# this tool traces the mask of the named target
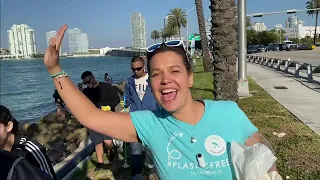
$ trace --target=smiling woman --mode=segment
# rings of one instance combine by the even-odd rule
[[[180,178],[197,180],[201,179],[216,179],[231,180],[235,176],[231,166],[230,151],[230,142],[235,141],[241,144],[252,145],[260,141],[258,130],[251,122],[235,102],[227,101],[214,101],[210,100],[196,101],[191,96],[190,88],[193,84],[193,74],[182,42],[172,41],[151,46],[147,49],[148,68],[149,78],[153,95],[161,108],[150,111],[138,111],[126,113],[103,112],[98,109],[76,88],[66,74],[62,75],[52,75],[54,83],[66,105],[78,120],[85,126],[97,132],[128,142],[136,142],[140,141],[150,149],[160,178],[168,180]],[[67,26],[63,26],[51,42],[45,54],[44,62],[50,74],[59,74],[62,70],[59,64],[58,51]],[[134,72],[140,67],[135,65]]]

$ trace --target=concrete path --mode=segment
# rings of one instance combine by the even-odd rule
[[[255,81],[258,84],[280,103],[315,132],[320,135],[320,93],[315,90],[320,90],[320,85],[316,85],[314,84],[310,87],[302,82],[293,78],[291,75],[285,75],[280,73],[273,69],[262,66],[256,64],[248,63],[247,66],[248,72],[248,76],[251,76]],[[275,89],[274,86],[284,86],[288,89]]]

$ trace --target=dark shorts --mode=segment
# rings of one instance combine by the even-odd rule
[[[112,140],[113,138],[99,133],[94,131],[90,129],[88,129],[90,139],[95,145],[100,144],[104,142],[104,140]]]

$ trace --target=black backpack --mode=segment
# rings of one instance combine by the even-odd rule
[[[54,180],[52,177],[47,174],[37,167],[30,163],[23,157],[16,156],[11,153],[4,150],[0,150],[0,165],[1,169],[0,174],[0,179],[3,180]]]

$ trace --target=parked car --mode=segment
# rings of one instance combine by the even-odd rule
[[[299,45],[297,49],[300,50],[312,50],[312,45],[300,44],[302,45]]]
[[[282,51],[282,44],[276,43],[270,43],[267,48],[269,52],[270,51]]]
[[[247,54],[258,53],[258,46],[256,45],[249,45],[247,49]]]
[[[263,44],[258,44],[257,47],[257,51],[260,52],[267,52],[268,51],[266,46],[262,45]]]
[[[289,40],[286,41],[284,41],[282,47],[282,49],[287,51],[294,50],[299,50],[297,49],[298,45]]]

